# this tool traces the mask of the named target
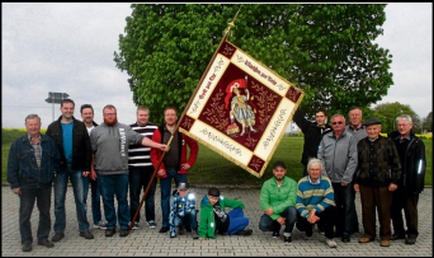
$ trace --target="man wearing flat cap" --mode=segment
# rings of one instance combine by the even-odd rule
[[[359,243],[367,243],[373,241],[376,236],[376,220],[375,215],[377,210],[380,226],[379,230],[380,240],[380,246],[385,247],[390,247],[391,231],[391,215],[390,211],[392,202],[392,193],[396,190],[401,174],[401,167],[398,153],[394,143],[391,139],[381,136],[381,121],[376,118],[370,118],[364,122],[368,136],[360,140],[357,145],[358,155],[358,164],[354,180],[354,190],[361,193],[362,212],[364,232],[364,236],[359,239]]]

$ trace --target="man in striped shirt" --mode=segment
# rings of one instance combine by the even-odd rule
[[[141,145],[130,146],[128,152],[129,176],[130,208],[131,220],[133,220],[139,206],[141,190],[145,192],[151,180],[154,168],[150,158],[150,147]],[[158,127],[157,125],[149,121],[149,109],[145,106],[138,106],[136,114],[137,121],[129,126],[134,130],[134,131],[151,139],[154,132]],[[155,203],[154,199],[157,181],[155,177],[150,186],[145,201],[145,216],[147,221],[147,225],[152,229],[156,229],[155,216]],[[132,228],[133,229],[138,229],[140,220],[140,210]]]

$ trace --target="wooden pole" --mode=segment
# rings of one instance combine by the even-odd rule
[[[138,207],[132,219],[128,230],[131,231],[132,228],[136,220],[144,201],[155,178],[157,172],[165,156],[166,152],[163,153],[156,167],[142,197]],[[240,10],[240,8],[236,14],[233,21],[229,23],[221,40],[209,63],[198,84],[198,86],[202,83],[211,66],[212,63],[218,53],[218,51],[230,32],[230,30],[234,27],[234,23],[237,17]],[[186,113],[193,100],[193,95],[194,97],[199,89],[197,86],[194,93],[190,99],[179,120],[177,120],[181,122]],[[166,146],[170,146],[175,134],[179,128],[179,124],[178,122]]]

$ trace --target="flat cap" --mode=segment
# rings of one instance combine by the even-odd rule
[[[379,119],[375,118],[371,118],[367,120],[362,124],[365,126],[376,125],[378,125],[376,124],[381,125],[381,121]]]

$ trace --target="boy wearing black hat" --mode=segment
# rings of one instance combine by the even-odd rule
[[[385,247],[390,247],[391,231],[391,216],[390,209],[392,202],[392,192],[396,190],[401,174],[401,166],[398,152],[393,141],[380,135],[381,129],[381,121],[376,118],[371,118],[364,122],[368,136],[360,140],[357,145],[358,155],[358,164],[354,179],[354,190],[361,193],[362,212],[364,232],[364,236],[359,239],[359,243],[367,243],[373,241],[376,236],[376,220],[375,215],[377,210],[379,218],[379,224],[380,246]]]
[[[247,236],[252,234],[252,229],[246,229],[249,223],[249,218],[245,217],[243,211],[245,205],[240,201],[227,198],[220,196],[220,190],[215,187],[211,187],[208,192],[203,198],[200,204],[201,209],[199,227],[199,240],[202,241],[208,238],[215,238],[215,232],[219,231],[220,234],[237,235],[243,235]],[[226,212],[227,207],[233,210]]]
[[[195,195],[189,191],[189,183],[185,181],[180,181],[177,188],[173,193],[173,197],[169,216],[170,238],[174,238],[177,234],[182,235],[184,234],[184,230],[191,231],[193,239],[197,239],[198,237],[197,229],[198,225],[197,220],[197,214],[198,210],[196,208]],[[176,227],[178,227],[178,232],[176,232]]]

